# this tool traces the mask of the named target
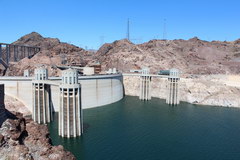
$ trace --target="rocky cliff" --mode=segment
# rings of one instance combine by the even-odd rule
[[[223,73],[240,74],[240,40],[229,42],[213,41],[211,42],[203,41],[195,37],[191,39],[187,40],[152,40],[148,42],[141,44],[137,45],[132,43],[127,40],[122,40],[116,41],[110,44],[106,44],[101,47],[97,52],[95,57],[99,60],[105,69],[115,67],[122,71],[127,72],[131,69],[139,69],[143,67],[149,67],[152,73],[155,73],[161,69],[178,68],[184,73],[191,74],[218,74]]]
[[[235,41],[230,42],[214,41],[210,42],[201,40],[196,37],[188,40],[154,40],[141,44],[134,44],[125,39],[116,41],[112,43],[105,43],[96,53],[88,51],[73,45],[61,42],[55,38],[45,38],[35,32],[29,34],[22,37],[12,44],[35,46],[42,48],[40,52],[30,59],[26,58],[17,63],[12,63],[7,71],[7,75],[22,75],[24,69],[30,69],[31,74],[35,68],[40,65],[44,65],[48,67],[50,75],[60,75],[59,70],[56,69],[55,65],[72,65],[76,64],[84,66],[98,61],[102,64],[103,70],[107,70],[114,67],[123,72],[127,72],[131,69],[139,69],[143,67],[149,67],[153,74],[162,69],[179,68],[183,73],[192,74],[240,74],[240,39]]]
[[[8,114],[11,118],[7,119],[2,125],[0,129],[0,159],[19,160],[75,160],[75,157],[69,152],[64,150],[63,146],[52,146],[50,137],[48,129],[46,125],[40,125],[36,123],[31,119],[26,117],[25,118],[20,114],[16,112],[16,116],[8,112]]]
[[[181,77],[179,91],[180,89],[180,101],[183,101],[195,104],[206,105],[222,106],[229,107],[240,107],[240,101],[239,97],[240,93],[240,76],[226,75],[204,75],[200,76],[184,78]],[[167,79],[152,78],[151,87],[151,91],[152,97],[158,97],[156,98],[166,99],[167,91]],[[125,76],[124,81],[125,91],[126,95],[139,96],[139,77],[131,77]]]
[[[89,58],[93,53],[85,50],[76,46],[66,43],[60,42],[58,39],[54,38],[46,38],[42,37],[39,33],[33,32],[31,33],[20,38],[20,39],[12,43],[15,44],[29,46],[33,46],[40,47],[41,51],[31,58],[25,58],[20,61],[16,63],[11,63],[10,66],[7,71],[6,75],[11,76],[22,76],[24,71],[24,70],[28,69],[30,72],[30,74],[33,74],[35,68],[39,67],[40,66],[44,66],[48,68],[50,76],[59,75],[61,75],[60,71],[55,66],[68,65],[76,64],[81,65],[86,65],[89,60]]]

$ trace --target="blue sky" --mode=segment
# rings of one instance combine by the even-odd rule
[[[14,41],[24,35],[33,31],[39,32],[42,36],[59,38],[62,42],[68,42],[81,47],[85,47],[97,49],[104,39],[104,43],[125,38],[127,30],[127,19],[130,18],[130,38],[136,43],[145,42],[155,38],[159,39],[163,38],[164,19],[166,19],[166,35],[167,39],[188,39],[196,36],[204,40],[225,40],[232,41],[240,38],[240,0],[201,0],[196,1],[190,0],[125,0],[120,0],[116,1],[112,0],[38,0],[0,0],[0,14],[1,18],[0,25],[0,42],[4,42],[9,43]]]

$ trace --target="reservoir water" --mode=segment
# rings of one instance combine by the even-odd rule
[[[136,97],[126,96],[124,99],[116,103],[96,108],[84,110],[84,134],[78,138],[62,138],[58,136],[57,113],[54,117],[54,122],[49,123],[49,128],[52,140],[54,145],[63,145],[65,149],[70,151],[76,156],[78,160],[166,160],[240,160],[240,109],[236,108],[229,108],[209,106],[201,106],[184,103],[174,107],[167,105],[164,100],[154,98],[150,101],[146,102],[141,101]]]

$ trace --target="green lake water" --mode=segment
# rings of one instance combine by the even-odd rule
[[[141,101],[136,97],[126,96],[124,99],[116,103],[96,108],[84,110],[84,132],[82,136],[78,138],[62,138],[58,136],[58,129],[57,114],[54,115],[54,121],[48,124],[52,140],[54,145],[63,145],[65,149],[70,151],[76,156],[78,160],[240,160],[240,109],[236,108],[229,108],[209,106],[201,106],[184,103],[174,107],[165,104],[165,101],[155,98],[147,102]]]

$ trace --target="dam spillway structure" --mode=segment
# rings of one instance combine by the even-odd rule
[[[48,70],[44,68],[38,68],[36,69],[35,70],[35,80],[32,81],[33,89],[33,120],[38,123],[40,124],[44,124],[50,122],[52,119],[52,112],[51,99],[50,85],[49,85],[45,83],[48,78]]]
[[[170,105],[178,105],[180,101],[179,98],[179,84],[180,78],[179,71],[180,70],[172,68],[174,69],[170,69],[169,74],[168,80],[167,83],[167,92],[166,103]]]
[[[0,127],[4,121],[5,121],[7,117],[6,116],[5,110],[4,97],[4,84],[0,84]]]
[[[70,68],[62,72],[62,82],[60,86],[60,99],[59,120],[59,135],[63,137],[69,137],[67,138],[80,136],[83,132],[83,118],[81,102],[81,87],[79,83],[78,82],[78,71]]]
[[[139,99],[142,100],[151,100],[151,76],[149,74],[149,70],[148,68],[144,68],[143,70],[142,68],[142,73],[140,77],[140,92]]]

